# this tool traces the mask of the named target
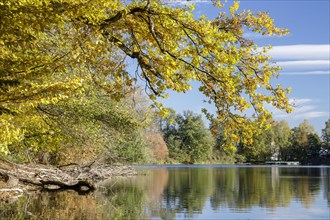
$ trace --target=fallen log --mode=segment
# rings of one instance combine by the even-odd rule
[[[93,164],[83,165],[73,164],[66,166],[57,167],[49,165],[31,164],[17,164],[1,159],[0,160],[0,176],[12,187],[16,187],[19,183],[26,184],[31,184],[48,190],[71,189],[81,192],[92,191],[96,188],[98,182],[102,180],[107,179],[113,176],[127,176],[136,175],[135,170],[129,166],[117,166],[105,164],[91,163]]]

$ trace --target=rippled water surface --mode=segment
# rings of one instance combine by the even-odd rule
[[[265,166],[221,166],[212,165],[208,166],[138,166],[137,168],[143,175],[127,179],[120,178],[103,182],[101,190],[85,195],[80,195],[76,192],[72,191],[33,193],[10,202],[0,202],[0,219],[330,219],[330,167]]]

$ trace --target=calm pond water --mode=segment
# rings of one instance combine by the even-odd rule
[[[10,203],[0,202],[0,219],[330,219],[330,167],[262,166],[222,166],[210,165],[208,166],[137,166],[138,170],[144,173],[143,175],[127,179],[120,178],[102,183],[102,189],[87,195],[80,195],[76,192],[71,191],[32,193]]]

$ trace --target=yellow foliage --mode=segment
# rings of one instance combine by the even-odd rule
[[[0,29],[0,141],[0,152],[7,153],[9,145],[24,135],[24,124],[18,121],[28,121],[24,114],[41,104],[52,104],[77,94],[83,95],[85,90],[101,89],[117,100],[125,96],[126,92],[138,78],[144,80],[151,99],[164,117],[167,113],[161,104],[156,102],[156,97],[167,97],[167,89],[183,93],[191,88],[189,83],[193,80],[199,80],[202,85],[199,89],[216,107],[219,121],[208,117],[224,128],[228,143],[228,149],[233,148],[233,142],[246,142],[251,140],[253,132],[259,132],[271,117],[271,113],[263,107],[264,103],[269,103],[280,109],[291,111],[286,94],[290,91],[278,86],[274,89],[269,80],[276,75],[278,68],[268,65],[269,57],[264,52],[260,52],[257,45],[242,36],[246,29],[266,35],[283,35],[289,31],[277,27],[267,13],[246,11],[237,13],[239,3],[235,2],[230,8],[230,16],[221,11],[216,19],[210,20],[205,16],[195,19],[191,7],[176,8],[168,5],[162,5],[161,1],[155,0],[146,1],[140,0],[129,2],[118,0],[95,0],[91,1],[77,0],[64,1],[60,0],[19,0],[17,1],[2,1],[0,5],[1,24]],[[138,67],[135,74],[125,72],[126,56],[136,61]],[[253,118],[249,118],[243,113],[252,106],[256,113]],[[28,119],[40,122],[40,117],[36,116]],[[222,8],[223,4],[215,0],[214,4]],[[244,114],[234,114],[233,109],[240,111]],[[47,125],[43,122],[40,128]]]

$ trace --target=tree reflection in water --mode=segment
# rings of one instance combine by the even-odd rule
[[[330,194],[329,190],[330,176],[330,168],[268,167],[211,167],[191,167],[151,169],[147,171],[145,175],[127,179],[118,179],[105,182],[100,190],[87,195],[79,195],[73,191],[31,193],[11,203],[0,202],[0,219],[124,219],[148,219],[154,217],[160,217],[164,219],[175,219],[178,212],[191,219],[196,213],[202,214],[206,206],[215,212],[225,207],[235,212],[240,212],[257,207],[266,208],[272,212],[276,212],[277,207],[290,207],[292,201],[298,201],[307,209],[315,202],[317,196],[322,192],[322,197],[326,200],[329,208]]]

